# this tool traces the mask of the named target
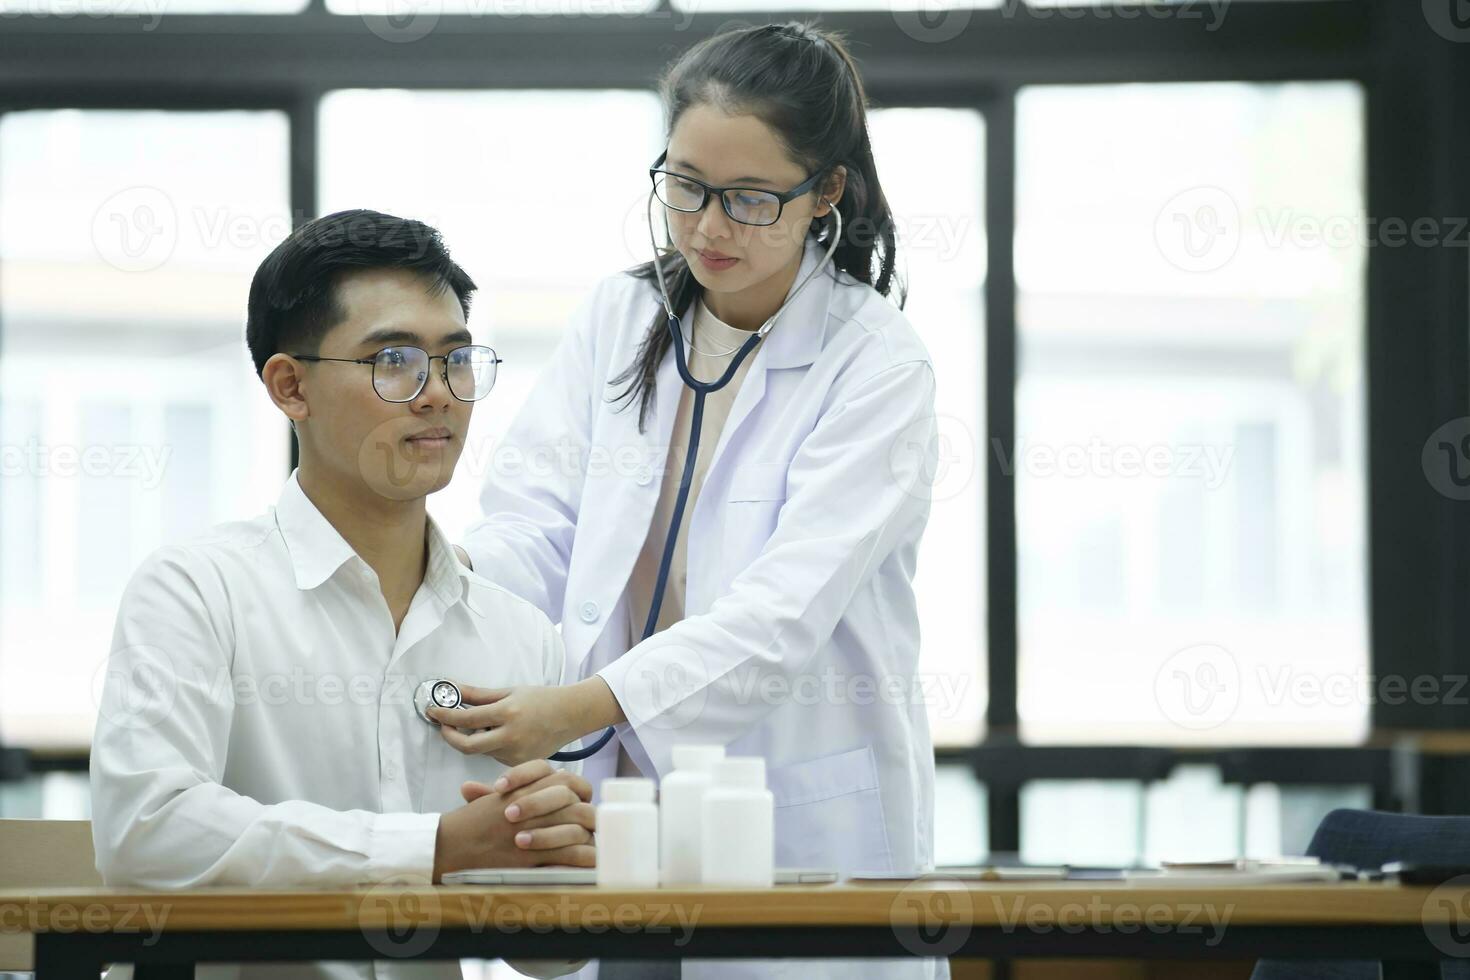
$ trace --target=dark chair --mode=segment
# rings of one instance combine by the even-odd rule
[[[1408,815],[1382,812],[1341,809],[1328,813],[1316,831],[1306,853],[1325,862],[1345,864],[1372,870],[1392,861],[1444,865],[1470,865],[1470,817]],[[1283,960],[1259,960],[1251,980],[1379,980],[1380,963],[1369,961]],[[1442,960],[1441,975],[1445,980],[1470,980],[1470,962]]]

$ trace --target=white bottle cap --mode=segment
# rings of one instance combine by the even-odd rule
[[[725,750],[723,746],[710,744],[680,744],[672,747],[672,759],[675,770],[690,770],[700,772],[711,772],[715,764],[724,758]]]
[[[601,797],[603,803],[624,802],[653,802],[655,795],[655,782],[647,778],[606,778],[601,784]]]
[[[714,785],[724,787],[766,789],[765,770],[765,758],[757,756],[748,757],[728,757],[717,762],[712,770]]]

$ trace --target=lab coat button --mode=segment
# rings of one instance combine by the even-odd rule
[[[580,614],[581,618],[584,622],[589,624],[594,622],[599,618],[600,612],[597,602],[592,601],[585,601],[580,608]]]
[[[652,481],[652,474],[650,468],[644,467],[639,469],[636,476],[636,480],[639,486],[648,486]]]

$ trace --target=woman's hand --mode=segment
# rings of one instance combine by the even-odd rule
[[[504,689],[491,689],[460,685],[463,707],[451,709],[430,706],[428,716],[438,723],[444,740],[463,754],[486,754],[509,766],[548,756],[585,734],[626,720],[605,681],[595,676],[576,684],[563,686],[529,686]]]

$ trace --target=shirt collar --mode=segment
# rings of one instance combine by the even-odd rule
[[[427,530],[428,554],[424,581],[449,605],[466,598],[471,572],[458,559],[447,537],[434,519],[430,515],[427,519]]]
[[[275,517],[289,554],[297,587],[304,590],[317,588],[348,561],[359,557],[345,539],[300,488],[297,470],[292,470],[275,507]],[[464,597],[469,571],[457,559],[449,542],[433,518],[429,516],[427,523],[428,554],[424,582],[449,605]]]

